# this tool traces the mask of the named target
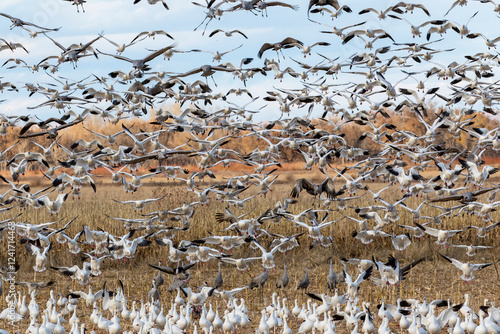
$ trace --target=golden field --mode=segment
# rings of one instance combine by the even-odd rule
[[[499,263],[477,272],[474,283],[464,283],[460,278],[459,270],[439,256],[438,252],[462,260],[466,259],[465,251],[452,247],[438,247],[433,237],[412,238],[412,244],[403,252],[396,252],[389,238],[378,238],[368,246],[352,237],[352,232],[359,229],[357,223],[345,219],[324,229],[322,235],[333,237],[333,244],[326,248],[319,246],[309,250],[311,240],[306,233],[299,238],[300,246],[286,253],[275,252],[276,265],[262,291],[247,289],[240,293],[250,311],[251,327],[258,326],[261,309],[271,303],[271,294],[276,291],[275,282],[283,273],[283,263],[287,264],[290,283],[284,292],[278,290],[278,296],[287,297],[287,308],[292,310],[295,298],[301,306],[309,297],[296,290],[296,283],[301,280],[308,266],[311,283],[308,292],[327,293],[326,284],[330,256],[334,261],[335,273],[342,271],[341,258],[375,258],[385,261],[390,254],[396,256],[403,265],[422,256],[428,260],[417,265],[399,287],[390,286],[381,288],[368,281],[361,284],[360,301],[370,301],[372,313],[376,313],[376,306],[382,297],[389,303],[395,304],[398,298],[451,299],[454,304],[463,302],[465,292],[472,295],[472,308],[476,310],[485,298],[500,304],[500,286]],[[106,217],[140,218],[145,214],[158,210],[171,210],[196,199],[195,193],[186,190],[185,184],[178,181],[155,178],[147,180],[134,194],[123,193],[121,186],[110,184],[108,175],[96,178],[97,192],[93,193],[90,187],[83,187],[81,199],[68,197],[59,214],[51,216],[44,207],[37,210],[30,207],[24,210],[16,208],[2,215],[3,220],[21,213],[16,222],[40,223],[63,219],[53,227],[61,227],[72,218],[78,217],[66,231],[72,237],[85,225],[92,229],[102,229],[120,237],[128,232],[121,223]],[[106,258],[101,264],[102,276],[91,278],[92,290],[98,291],[105,282],[109,290],[117,287],[119,278],[124,284],[130,310],[133,301],[147,301],[152,279],[158,272],[147,264],[175,265],[168,262],[168,247],[160,247],[154,241],[150,246],[138,249],[134,259],[119,262]],[[33,274],[34,256],[28,255],[22,244],[16,246],[16,258],[20,266],[16,281],[56,281],[52,287],[56,295],[69,293],[69,289],[80,289],[86,293],[89,287],[72,284],[71,279],[51,270],[48,266],[72,266],[88,259],[83,254],[71,257],[65,245],[61,247],[53,240],[53,248],[48,254],[47,272]],[[245,209],[229,208],[235,216],[251,211],[249,216],[256,217],[269,208],[288,197],[295,179],[307,176],[318,182],[324,177],[318,172],[299,172],[287,171],[279,173],[278,182],[266,196],[259,195],[248,202]],[[215,212],[223,212],[225,205],[214,198],[206,205],[198,205],[190,221],[192,226],[186,231],[176,231],[173,239],[175,246],[182,240],[196,240],[212,234],[216,235],[227,226],[216,223],[214,218]],[[478,244],[495,246],[491,249],[480,250],[472,262],[483,263],[499,260],[500,229],[492,230],[485,239],[477,238],[475,230],[471,229],[452,238],[452,244]],[[253,277],[262,272],[260,261],[254,261],[247,272],[241,273],[230,264],[221,264],[225,290],[247,285]],[[200,286],[206,280],[210,285],[217,272],[217,260],[193,266],[190,287]],[[490,222],[484,222],[480,217],[461,215],[445,219],[439,228],[452,229],[471,225],[486,226],[499,219],[495,211]],[[298,213],[312,206],[319,209],[330,209],[329,220],[335,220],[342,217],[334,204],[326,208],[304,192],[300,195],[298,203],[291,206],[290,212]],[[272,233],[288,235],[305,231],[283,218],[280,224],[264,223],[261,227]],[[136,211],[132,206],[116,203],[112,199],[122,200],[154,198],[164,195],[164,199],[147,207],[142,211]],[[360,198],[348,202],[348,208],[341,214],[359,218],[351,207],[375,204],[369,192]],[[261,256],[260,251],[245,245],[226,254],[236,257]],[[166,283],[160,288],[162,305],[168,306],[175,296],[166,291],[172,279],[165,274]],[[394,185],[384,192],[384,199],[393,202],[403,197],[398,185]],[[412,219],[407,211],[399,207],[400,224],[412,225]],[[400,234],[408,232],[393,223],[383,230]],[[83,320],[91,313],[81,300],[78,313]],[[37,297],[41,306],[45,305],[48,289],[40,291]],[[423,199],[409,198],[404,202],[414,209]],[[225,305],[213,295],[210,299],[218,307],[222,316]],[[215,183],[222,181],[233,173],[220,171]],[[366,183],[374,192],[387,184],[381,183]],[[263,235],[259,240],[265,248],[273,239]],[[348,264],[348,270],[355,280],[358,274],[357,268]],[[6,239],[3,239],[2,263],[6,262]],[[435,209],[424,208],[421,215],[437,213]],[[294,318],[289,325],[297,329],[300,322]],[[252,186],[242,197],[255,194]],[[131,328],[129,323],[122,321],[123,330]],[[212,182],[196,184],[202,188],[208,187]],[[91,250],[89,246],[82,244],[82,252]],[[28,322],[24,322],[18,329],[23,331]],[[1,185],[0,189],[3,194],[8,188]],[[378,272],[374,271],[373,276],[378,278]],[[340,285],[340,293],[346,288]],[[134,238],[144,233],[137,232]],[[251,328],[242,332],[252,332]],[[45,186],[44,181],[38,187]]]

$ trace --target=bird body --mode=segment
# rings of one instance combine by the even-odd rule
[[[495,262],[479,264],[471,264],[468,260],[465,264],[453,258],[451,258],[442,254],[440,254],[444,259],[451,263],[456,267],[461,270],[463,274],[459,277],[465,281],[470,281],[474,279],[475,277],[473,273],[475,272],[473,271],[479,270],[485,268],[494,264]]]
[[[265,286],[264,285],[267,281],[269,274],[269,272],[267,268],[265,268],[263,273],[260,274],[253,278],[248,286],[250,289],[257,288]]]
[[[308,268],[306,268],[305,276],[304,277],[297,285],[297,290],[301,289],[304,291],[306,291],[310,284],[310,282],[308,272]]]

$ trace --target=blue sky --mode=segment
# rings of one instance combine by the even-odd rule
[[[293,37],[308,45],[318,41],[330,42],[331,46],[317,46],[306,59],[297,48],[284,50],[285,60],[280,56],[280,69],[291,67],[300,73],[302,69],[290,58],[313,65],[323,60],[316,52],[332,58],[346,59],[356,53],[369,52],[361,39],[355,38],[343,46],[339,37],[332,34],[322,34],[319,30],[330,30],[329,26],[340,27],[366,21],[362,28],[384,29],[398,42],[426,42],[425,35],[430,25],[423,27],[424,33],[421,38],[412,38],[407,22],[391,19],[379,20],[374,12],[358,16],[359,11],[367,7],[385,9],[397,1],[340,1],[352,8],[353,14],[344,13],[333,21],[328,15],[310,14],[311,19],[324,24],[320,25],[307,20],[307,1],[287,1],[300,6],[298,11],[280,7],[268,8],[268,17],[244,11],[225,12],[221,19],[209,22],[205,35],[201,35],[204,27],[192,31],[205,18],[204,9],[185,0],[166,0],[171,10],[165,10],[161,4],[150,5],[144,0],[135,5],[132,0],[89,0],[85,5],[85,13],[77,13],[75,6],[60,0],[5,0],[0,3],[0,11],[27,21],[51,28],[62,27],[59,31],[50,33],[51,37],[64,45],[89,41],[102,32],[110,39],[120,44],[130,42],[139,32],[151,30],[164,30],[175,38],[176,48],[183,50],[200,49],[210,51],[226,51],[242,45],[239,49],[224,56],[221,61],[238,65],[243,57],[254,57],[254,62],[248,66],[262,67],[264,58],[278,58],[274,51],[267,51],[262,59],[257,59],[257,52],[264,42],[277,42],[288,36]],[[0,16],[0,36],[11,42],[20,42],[30,51],[29,55],[22,51],[11,52],[7,50],[0,53],[2,62],[11,57],[19,57],[31,65],[47,56],[60,54],[60,50],[42,34],[32,40],[26,31],[19,28],[10,29],[10,20]],[[465,63],[464,55],[488,50],[483,39],[461,39],[459,35],[449,29],[442,41],[428,46],[434,49],[455,49],[451,52],[438,54],[431,60],[436,63],[413,64],[404,70],[415,72],[426,70],[438,64],[446,66],[453,61]],[[482,32],[491,39],[498,37],[491,27],[498,25],[498,18],[491,5],[469,0],[467,7],[456,6],[445,18],[463,25],[473,13],[480,11],[469,23],[469,29],[474,32]],[[81,59],[76,70],[68,63],[62,64],[56,75],[79,80],[91,75],[104,76],[113,70],[130,71],[130,64],[101,54],[98,61],[92,57]],[[211,53],[183,53],[175,55],[169,62],[160,57],[149,63],[154,70],[181,73],[205,64],[213,64]],[[3,113],[12,114],[35,113],[41,117],[58,113],[49,107],[26,111],[26,107],[36,105],[46,100],[45,96],[35,95],[29,98],[25,89],[17,93],[4,92],[0,99],[7,99],[2,105]],[[293,89],[303,89],[303,81],[287,77],[283,81],[273,80],[273,73],[269,72],[267,77],[257,75],[247,82],[247,88],[256,96],[265,97],[267,92],[276,88]],[[41,71],[33,74],[27,68],[6,69],[7,65],[1,71],[2,81],[10,81],[20,88],[26,82],[47,84],[56,82]],[[147,49],[159,49],[175,42],[164,36],[159,36],[154,39],[147,39],[130,47],[122,54],[130,58],[141,58],[148,53]],[[243,83],[228,73],[218,73],[214,76],[217,88],[209,78],[208,82],[215,91],[225,92],[231,88],[244,87]],[[280,114],[277,104],[259,99],[248,108],[257,109],[267,104],[257,119],[278,118]],[[432,19],[441,19],[454,1],[421,1],[432,14]],[[327,80],[331,83],[361,83],[365,79],[361,76],[342,72],[337,78],[328,75]],[[238,29],[248,35],[248,40],[239,35],[228,38],[221,33],[209,39],[208,34],[216,28],[227,30]],[[408,13],[403,16],[415,25],[430,19],[418,9],[412,14]],[[405,76],[399,67],[388,69],[386,77],[390,82],[396,82]],[[115,47],[102,38],[93,45],[100,50],[115,54]],[[447,84],[432,77],[425,83],[428,87],[439,85],[445,93]],[[251,98],[233,96],[230,101],[242,105],[249,102]],[[375,48],[386,45],[396,48],[388,38],[374,42]],[[401,83],[399,87],[415,88],[416,81],[409,79]],[[185,79],[191,82],[203,78],[197,74]],[[308,82],[320,81],[320,76],[310,75]],[[344,99],[336,95],[336,100],[342,107],[345,103]],[[293,111],[294,115],[303,115],[306,108]],[[116,83],[115,89],[125,90],[127,86]],[[238,2],[224,4],[221,8],[230,7]],[[431,41],[439,39],[439,34],[431,36]],[[407,51],[398,51],[397,55],[406,55]],[[418,79],[425,79],[424,74],[419,74]]]

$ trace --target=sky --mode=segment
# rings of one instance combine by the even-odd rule
[[[61,28],[47,35],[65,46],[75,43],[85,43],[102,34],[116,43],[128,43],[142,31],[163,30],[172,36],[174,41],[163,35],[146,39],[128,48],[122,55],[131,58],[141,58],[153,49],[158,49],[175,43],[177,49],[185,51],[197,49],[209,52],[190,52],[175,54],[170,61],[159,57],[149,63],[154,71],[163,71],[173,75],[185,72],[205,64],[214,65],[211,52],[238,49],[223,56],[222,63],[229,62],[238,67],[242,58],[253,57],[253,62],[248,66],[263,67],[265,58],[279,60],[281,70],[289,66],[298,72],[303,71],[295,60],[315,66],[325,60],[318,53],[339,61],[350,59],[353,55],[373,51],[366,49],[364,41],[356,37],[344,46],[339,36],[319,32],[363,22],[362,29],[383,29],[398,43],[416,42],[427,43],[425,35],[431,25],[422,26],[423,35],[413,39],[408,22],[389,18],[382,20],[373,12],[362,15],[357,13],[365,8],[386,9],[397,1],[339,1],[352,9],[352,13],[344,13],[334,20],[328,14],[312,13],[307,16],[307,1],[285,1],[298,6],[298,10],[282,7],[270,7],[267,14],[242,10],[226,12],[217,20],[209,21],[204,34],[204,25],[194,30],[205,18],[206,9],[184,0],[165,0],[170,9],[166,10],[160,2],[153,5],[144,0],[134,5],[132,0],[88,0],[85,4],[85,13],[77,11],[71,2],[59,0],[2,0],[0,4],[0,13],[4,13],[47,28]],[[467,25],[472,32],[481,32],[491,39],[498,37],[491,28],[498,24],[498,15],[494,13],[492,4],[469,1],[467,6],[457,6],[444,16],[454,1],[421,1],[431,13],[430,18],[419,9],[401,16],[416,26],[432,19],[446,19],[459,25],[465,24],[474,13],[479,12]],[[488,50],[482,38],[465,39],[450,29],[445,35],[433,34],[430,41],[441,40],[427,46],[435,50],[453,49],[452,51],[435,54],[431,62],[417,63],[409,60],[408,67],[393,66],[384,76],[393,84],[407,76],[400,71],[418,72],[444,67],[454,61],[460,64],[467,62],[464,56],[487,51],[497,54],[495,49]],[[35,73],[24,67],[6,69],[14,63],[9,63],[0,69],[0,80],[13,82],[20,92],[0,92],[2,113],[12,115],[35,113],[41,118],[57,115],[58,111],[48,107],[28,109],[48,99],[39,93],[28,98],[28,92],[21,88],[26,82],[62,86],[41,70]],[[19,49],[14,52],[7,50],[0,52],[0,60],[2,64],[9,58],[21,58],[31,66],[48,56],[57,55],[61,52],[48,38],[40,34],[35,38],[30,38],[28,32],[19,28],[10,29],[11,21],[3,15],[0,19],[0,37],[8,41],[23,44],[30,54]],[[279,89],[304,89],[304,80],[286,76],[282,81],[274,79],[272,71],[266,76],[258,75],[247,81],[246,86],[257,100],[249,105],[249,109],[263,109],[254,118],[259,120],[274,119],[281,116],[277,103],[263,100],[268,91]],[[77,81],[92,76],[105,77],[113,70],[131,71],[131,63],[100,54],[98,60],[93,57],[79,59],[76,69],[69,63],[62,63],[54,75]],[[279,42],[285,37],[293,37],[308,45],[318,41],[329,42],[330,46],[316,46],[306,58],[298,48],[285,49],[279,55],[270,49],[259,60],[256,54],[264,42]],[[367,69],[344,67],[338,76],[324,76],[310,73],[305,83],[309,85],[327,80],[331,84],[353,85],[367,81],[363,75],[348,73]],[[229,73],[216,73],[208,82],[214,91],[226,92],[232,88],[245,88],[245,84]],[[439,86],[440,92],[450,95],[449,83],[434,77],[427,79],[426,87]],[[227,38],[222,32],[209,39],[208,35],[215,29],[231,30],[237,29],[243,32],[249,39],[237,34]],[[102,38],[92,46],[103,52],[115,54],[115,47]],[[380,39],[374,42],[374,48],[388,45],[394,50],[403,46],[394,45],[389,39]],[[252,100],[247,96],[232,96],[228,100],[242,106]],[[417,81],[409,77],[397,86],[415,89]],[[346,97],[331,94],[340,108],[346,106]],[[129,87],[109,80],[107,84],[114,84],[115,89],[125,90]],[[183,79],[191,82],[204,79],[198,74]],[[291,112],[298,117],[308,111],[296,108]],[[234,1],[220,6],[227,9],[240,1]],[[425,72],[413,76],[419,80],[425,80]],[[408,55],[406,49],[389,54]],[[315,115],[322,114],[320,108],[316,108]],[[382,93],[372,99],[383,99]],[[81,97],[81,91],[76,91],[75,95]],[[494,81],[495,77],[486,80]]]

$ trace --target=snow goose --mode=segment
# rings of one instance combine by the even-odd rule
[[[397,251],[402,252],[411,244],[411,237],[409,233],[399,235],[395,236],[392,232],[391,238],[393,247],[397,250]]]
[[[101,275],[100,265],[102,260],[106,258],[112,256],[110,255],[105,255],[101,257],[96,257],[88,253],[83,253],[86,255],[89,257],[90,257],[90,261],[91,273],[93,276],[97,276]]]
[[[28,309],[25,302],[26,295],[23,295],[20,308],[19,306],[18,309],[18,313],[24,318],[28,316]]]
[[[384,316],[383,320],[381,324],[378,329],[378,334],[390,334],[392,333],[389,328],[389,323],[390,319]]]
[[[404,315],[402,315],[399,321],[399,325],[402,330],[408,330],[409,332],[409,328],[411,324],[411,323],[408,318]]]
[[[54,281],[44,282],[37,282],[39,283],[31,282],[27,282],[17,281],[13,284],[22,286],[28,289],[28,294],[30,295],[35,291],[38,289],[39,289],[51,286],[54,284]]]
[[[371,334],[375,332],[375,328],[373,322],[372,323],[373,318],[369,309],[370,304],[367,302],[363,302],[364,321],[361,329],[364,334]]]
[[[62,206],[62,205],[67,198],[68,197],[68,193],[64,194],[59,194],[56,199],[56,200],[52,201],[45,195],[41,197],[37,200],[39,204],[45,205],[51,214],[57,214],[60,210]]]
[[[65,329],[62,325],[61,322],[61,318],[63,317],[58,317],[57,322],[52,331],[53,331],[54,334],[66,334],[66,330]]]
[[[498,262],[499,261],[489,263],[477,264],[471,264],[469,261],[465,263],[463,263],[455,259],[446,256],[440,253],[439,253],[442,257],[462,271],[462,275],[459,277],[465,281],[470,281],[474,279],[475,278],[473,273],[477,270],[480,270]]]
[[[415,238],[420,238],[425,235],[424,234],[423,230],[417,227],[405,225],[395,224],[398,226],[409,230],[412,231],[414,239]],[[407,207],[405,206],[403,205],[403,207]]]
[[[69,252],[74,255],[80,253],[81,249],[79,246],[78,240],[83,233],[84,232],[83,230],[78,233],[72,238],[70,237],[64,232],[61,233],[62,237],[66,239],[65,243],[67,243]]]
[[[18,313],[14,312],[15,313],[11,313],[11,310],[13,309],[7,308],[0,312],[0,320],[9,320],[7,321],[16,323],[19,322],[24,319],[24,317]],[[33,316],[32,319],[34,318]]]
[[[202,305],[206,300],[210,291],[212,288],[206,286],[201,289],[201,292],[197,293],[193,292],[189,287],[184,288],[180,288],[181,290],[188,299],[189,303],[196,306]]]
[[[473,245],[472,244],[468,245],[451,245],[451,244],[448,246],[459,248],[466,249],[466,255],[470,256],[468,257],[473,257],[475,256],[478,249],[488,249],[493,248],[493,246]]]
[[[43,317],[43,321],[38,330],[39,334],[52,334],[51,326],[49,325],[48,324],[48,319],[46,313]]]
[[[159,313],[156,317],[155,321],[156,325],[160,328],[164,328],[166,324],[167,320],[167,319],[164,314],[164,310],[163,306],[162,306]]]
[[[436,244],[441,245],[447,244],[448,243],[448,239],[457,234],[465,231],[471,228],[472,227],[468,227],[464,229],[456,230],[441,230],[421,225],[417,223],[414,224],[426,233],[437,238],[436,243]]]
[[[245,287],[240,287],[229,290],[222,291],[214,290],[213,293],[217,296],[221,297],[225,302],[230,302],[234,300],[236,294],[244,290],[250,286],[243,286]]]
[[[334,221],[324,222],[328,216],[326,214],[325,216],[322,223],[311,226],[307,224],[298,221],[294,221],[294,223],[307,229],[309,233],[309,237],[316,240],[319,239],[323,238],[323,236],[321,233],[321,229],[329,226],[334,223],[338,222],[344,218],[339,219]]]
[[[295,304],[295,305],[292,309],[291,313],[296,317],[300,314],[302,309],[298,306],[298,302],[296,298],[294,302]]]
[[[274,258],[274,254],[284,242],[282,242],[276,246],[272,248],[269,252],[264,249],[256,240],[253,240],[253,244],[259,248],[262,252],[262,256],[261,258],[263,267],[267,270],[275,267]],[[285,242],[289,240],[290,238],[289,236]]]
[[[343,263],[346,262],[353,265],[357,266],[359,272],[362,273],[364,272],[371,267],[375,266],[374,262],[368,259],[362,259],[350,258],[352,259],[341,258],[341,259]],[[344,263],[344,267],[345,269],[345,265]]]
[[[81,269],[76,265],[72,267],[52,267],[51,265],[51,268],[58,271],[62,274],[68,276],[70,276],[72,279],[77,281],[80,285],[85,285],[89,283],[90,281],[90,277],[91,273],[90,271],[91,267],[90,263],[86,262],[83,263],[83,268]]]
[[[304,319],[304,321],[300,326],[298,330],[298,333],[303,334],[313,331],[314,327],[314,322],[309,319],[310,318],[306,316]]]
[[[479,312],[480,323],[474,330],[474,334],[487,334],[489,333],[488,329],[485,324],[484,319],[484,312],[482,311]]]
[[[500,222],[497,222],[488,226],[484,227],[471,226],[471,228],[475,228],[477,231],[477,236],[482,238],[486,237],[487,232],[488,232],[499,226],[500,226]]]
[[[479,169],[478,171],[478,166],[475,162],[471,161],[467,161],[460,159],[458,159],[464,168],[468,168],[470,176],[467,176],[467,180],[471,180],[474,185],[481,187],[485,181],[489,178],[490,175],[497,173],[500,169],[491,166],[485,165],[480,173]]]
[[[345,281],[347,285],[347,293],[350,301],[351,300],[355,300],[359,287],[359,286],[363,281],[368,279],[372,273],[373,267],[369,267],[365,272],[360,274],[355,281],[352,281],[352,279],[350,275],[344,270]]]
[[[466,331],[470,334],[474,334],[475,330],[477,327],[477,326],[474,322],[472,318],[472,314],[469,312],[467,312],[466,318],[465,323],[466,321]]]
[[[492,334],[496,334],[500,333],[500,327],[495,321],[491,313],[486,313],[485,311],[481,310],[480,309],[479,313],[483,312],[483,314],[487,316],[484,317],[484,323],[488,330],[488,333]]]
[[[158,198],[149,199],[139,200],[135,200],[123,201],[112,199],[114,201],[118,203],[125,204],[130,204],[134,206],[136,210],[138,210],[142,211],[146,206],[146,205],[151,204],[164,198],[167,195],[165,195]]]
[[[58,221],[44,223],[40,224],[34,225],[27,223],[19,223],[15,224],[18,235],[22,237],[26,237],[31,240],[36,241],[39,237],[39,233],[44,230],[50,225],[51,225],[60,221],[61,220],[56,220]],[[22,192],[21,190],[17,191],[18,190],[13,190],[17,192]]]
[[[464,294],[465,301],[464,302],[464,303],[454,306],[458,308],[458,309],[464,317],[468,315],[468,314],[471,315],[472,319],[473,320],[477,320],[478,318],[477,314],[470,308],[469,303],[470,299],[470,295],[468,294]]]
[[[453,328],[452,334],[465,334],[465,332],[463,328],[462,327],[460,317],[457,317],[457,320]]]
[[[51,247],[50,243],[49,246],[44,248],[43,252],[41,252],[39,248],[31,244],[27,243],[25,245],[26,248],[31,254],[36,256],[35,262],[35,266],[32,268],[37,272],[42,272],[46,270],[45,266],[47,261],[47,257],[46,259],[47,254]]]
[[[219,311],[217,310],[216,309],[216,313],[214,318],[212,322],[213,328],[216,329],[222,329],[223,323],[219,315]]]
[[[283,328],[281,334],[291,334],[293,333],[291,329],[288,325],[286,316],[284,319],[283,317]]]
[[[177,326],[183,331],[187,328],[188,324],[188,320],[186,319],[184,310],[185,306],[181,306],[180,309],[179,314],[179,318],[175,324]]]
[[[366,245],[371,243],[374,241],[375,237],[392,237],[389,234],[380,230],[363,230],[358,232],[354,231],[352,234],[353,238],[355,238],[359,240],[364,244]],[[381,220],[377,213],[375,212],[374,212],[379,219]]]
[[[390,284],[394,284],[405,279],[404,275],[405,275],[415,266],[421,262],[425,260],[425,258],[421,258],[414,261],[403,267],[399,267],[399,262],[395,257],[390,256],[387,263],[383,263],[374,259],[374,262],[381,275],[381,279],[379,280],[372,277],[372,281],[376,284],[382,286],[382,283]]]
[[[437,334],[441,331],[442,325],[438,320],[435,315],[435,305],[431,305],[430,308],[430,316],[428,316],[425,325],[428,331],[428,333],[433,334]]]
[[[202,313],[198,322],[199,326],[206,332],[208,332],[210,328],[211,326],[212,328],[212,324],[206,317],[207,312],[205,306],[203,306],[202,311]],[[214,316],[215,318],[215,313]]]

